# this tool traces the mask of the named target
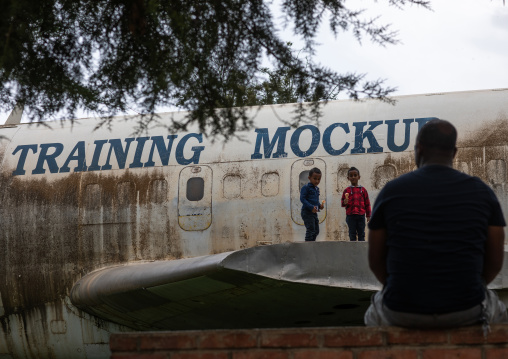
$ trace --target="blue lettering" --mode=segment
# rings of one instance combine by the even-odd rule
[[[154,151],[156,147],[163,166],[167,166],[169,162],[169,158],[174,140],[179,136],[176,135],[168,135],[167,138],[170,139],[166,148],[165,142],[163,136],[152,136],[151,138],[152,142],[152,146],[150,152],[148,161],[144,165],[144,167],[151,167],[155,166],[155,162],[153,160]]]
[[[19,151],[21,150],[21,152],[16,169],[12,174],[13,176],[20,175],[24,175],[26,171],[25,172],[24,167],[28,153],[29,150],[32,150],[34,154],[37,153],[37,147],[36,143],[31,145],[21,145],[17,146],[12,155],[14,155]]]
[[[183,137],[178,144],[176,148],[176,159],[179,164],[183,165],[187,165],[192,163],[197,164],[199,163],[200,153],[204,150],[205,146],[195,146],[190,149],[195,152],[191,158],[187,159],[184,156],[184,148],[187,141],[192,137],[197,138],[200,144],[202,141],[202,134],[191,133]]]
[[[48,144],[41,144],[40,146],[41,150],[38,159],[36,167],[32,172],[32,174],[43,174],[47,171],[43,167],[45,162],[46,162],[51,173],[58,173],[59,168],[56,162],[56,158],[61,154],[64,148],[63,144],[59,143],[52,143]],[[54,152],[52,154],[48,154],[48,150],[51,148],[54,148]]]
[[[343,153],[348,149],[350,144],[347,141],[341,149],[337,150],[334,149],[331,144],[331,135],[334,129],[338,127],[341,127],[345,132],[347,134],[350,132],[348,124],[339,123],[335,123],[330,126],[324,131],[323,138],[323,145],[328,154],[335,156],[341,155]]]
[[[136,137],[137,144],[135,153],[133,161],[129,166],[129,168],[136,168],[143,167],[143,165],[141,162],[141,158],[145,143],[150,138],[148,137],[138,137],[137,139]]]
[[[415,119],[404,119],[403,122],[405,125],[405,133],[404,140],[403,144],[399,146],[395,144],[395,126],[400,120],[389,120],[385,121],[388,127],[387,141],[387,145],[390,150],[394,152],[401,152],[407,149],[409,145],[410,139],[410,129],[411,123],[413,123]]]
[[[368,123],[370,126],[367,131],[364,132],[363,129],[367,122],[357,122],[352,124],[356,127],[355,134],[355,147],[351,150],[351,154],[360,153],[365,153],[365,149],[363,146],[364,139],[367,138],[371,147],[367,151],[367,153],[382,152],[383,148],[379,145],[372,131],[376,127],[382,124],[384,121],[372,121]]]
[[[130,147],[130,143],[135,139],[133,138],[127,138],[123,140],[126,142],[126,146],[125,151],[123,147],[121,139],[113,139],[109,140],[110,146],[105,165],[101,167],[101,170],[111,170],[112,166],[110,163],[111,155],[114,149],[115,156],[120,170],[121,169],[125,168],[125,164],[128,152]]]
[[[304,157],[309,156],[313,154],[317,148],[320,142],[320,133],[319,129],[315,126],[309,125],[305,125],[296,129],[291,138],[290,143],[291,148],[294,154],[300,157]],[[310,147],[307,151],[301,151],[299,145],[299,141],[301,134],[304,130],[310,130],[312,133],[312,139]]]
[[[74,160],[77,161],[77,165],[74,169],[74,173],[75,172],[87,171],[86,163],[86,159],[85,142],[80,140],[76,145],[67,158],[64,164],[60,169],[59,172],[62,173],[66,172],[70,172],[69,163]],[[78,155],[74,155],[76,151]]]
[[[109,141],[105,140],[96,140],[98,141],[94,141],[95,147],[96,145],[94,152],[91,165],[88,167],[88,171],[93,171],[100,170],[101,166],[98,164],[103,146],[105,146],[103,145]]]
[[[273,137],[272,141],[269,140],[268,128],[256,129],[255,131],[257,135],[254,153],[251,155],[251,159],[259,159],[263,158],[263,154],[260,153],[261,144],[263,141],[264,149],[264,158],[270,158],[276,143],[278,143],[277,150],[273,155],[273,158],[287,157],[287,153],[285,151],[285,143],[287,131],[291,128],[289,127],[279,127]]]
[[[135,140],[137,144],[133,159],[128,168],[155,167],[154,155],[157,151],[162,166],[168,166],[173,145],[179,135],[168,135],[167,137],[159,136],[103,140],[94,140],[95,148],[90,166],[87,167],[86,154],[87,143],[83,141],[77,142],[60,169],[57,163],[57,159],[64,150],[64,145],[59,143],[20,145],[16,147],[12,155],[20,153],[16,168],[12,173],[13,176],[26,175],[25,166],[30,150],[35,154],[40,150],[35,169],[30,173],[35,174],[44,174],[48,168],[51,173],[64,173],[77,172],[103,170],[112,170],[111,159],[113,152],[120,170],[125,168],[131,143]],[[386,144],[390,152],[401,152],[408,149],[411,137],[411,126],[414,121],[418,124],[418,132],[424,124],[437,117],[426,117],[413,119],[355,122],[351,125],[355,127],[354,147],[350,150],[351,154],[383,152],[383,148],[378,142],[373,132],[375,128],[384,123],[387,127],[387,139]],[[251,159],[274,158],[282,158],[288,155],[285,151],[285,143],[290,126],[278,127],[270,140],[268,128],[255,129],[257,134],[254,153],[251,154]],[[300,157],[307,157],[313,155],[319,146],[321,139],[321,133],[319,127],[312,125],[305,125],[296,129],[290,138],[290,146],[294,155]],[[350,131],[348,123],[334,123],[325,129],[322,137],[323,147],[328,154],[334,156],[343,155],[353,144],[343,140]],[[203,134],[191,133],[184,136],[176,147],[176,160],[179,165],[199,164],[201,154],[205,146],[191,146],[192,155],[189,159],[184,156],[185,146],[191,138],[197,139],[199,143],[203,142]],[[311,131],[311,143],[308,149],[302,150],[300,146],[300,141],[302,133],[307,130]],[[396,127],[401,121],[404,125],[404,139],[402,144],[395,144],[395,135]],[[332,145],[331,138],[334,130],[340,127],[345,133],[339,137],[339,142]],[[110,144],[105,165],[99,165],[102,151],[106,142]],[[142,162],[143,152],[149,139],[152,142],[147,162]],[[76,161],[76,167],[70,167],[71,161]],[[366,139],[370,147],[363,147]],[[337,149],[343,141],[343,146]]]

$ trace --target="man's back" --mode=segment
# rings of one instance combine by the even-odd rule
[[[428,165],[395,180],[386,185],[377,198],[369,228],[374,229],[387,228],[387,270],[388,274],[384,296],[384,304],[394,311],[428,314],[453,312],[469,308],[478,304],[485,298],[485,287],[482,276],[485,241],[488,226],[504,226],[504,220],[499,204],[492,190],[477,178],[466,175],[446,166],[436,165]]]

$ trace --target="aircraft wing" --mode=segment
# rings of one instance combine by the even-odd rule
[[[363,325],[363,315],[369,304],[372,293],[382,287],[368,268],[366,242],[300,242],[262,246],[236,251],[185,259],[148,262],[122,265],[100,269],[85,276],[71,289],[71,302],[79,308],[98,317],[139,330],[165,330],[312,326]],[[488,287],[497,290],[502,300],[508,303],[508,261],[504,262],[502,271]]]
[[[372,293],[381,287],[368,268],[366,243],[350,242],[302,242],[262,246],[230,252],[193,258],[137,263],[104,268],[90,273],[77,282],[71,292],[71,302],[84,311],[104,319],[139,330],[159,330],[306,326],[361,325]]]

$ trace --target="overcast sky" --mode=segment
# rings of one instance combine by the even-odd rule
[[[366,79],[386,79],[386,85],[398,88],[394,95],[400,95],[502,88],[508,87],[508,5],[504,6],[502,0],[431,0],[432,11],[416,6],[407,6],[402,9],[387,5],[388,0],[353,0],[345,4],[365,9],[370,17],[380,16],[379,24],[392,24],[392,29],[398,31],[398,38],[401,43],[384,47],[371,43],[366,36],[360,45],[350,33],[343,33],[335,37],[329,29],[328,24],[324,24],[317,40],[319,44],[316,61],[341,73],[351,72],[366,73]],[[291,40],[289,28],[282,35],[284,39]],[[293,39],[295,50],[300,45]],[[0,118],[6,119],[8,114],[0,114]]]
[[[398,89],[393,95],[399,95],[500,88],[508,88],[508,5],[504,6],[502,0],[431,0],[432,11],[416,6],[406,6],[403,10],[387,5],[388,1],[356,0],[355,3],[373,17],[380,15],[380,23],[392,24],[393,30],[397,30],[400,44],[383,47],[372,43],[365,38],[361,45],[349,34],[342,34],[335,38],[325,26],[319,40],[321,44],[317,57],[321,63],[340,72],[351,71],[368,74],[367,79],[387,79],[386,84]]]

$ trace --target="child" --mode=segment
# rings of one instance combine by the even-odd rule
[[[319,189],[317,186],[320,182],[322,174],[318,168],[312,168],[309,172],[309,183],[302,187],[300,198],[302,205],[301,215],[306,228],[305,241],[315,241],[317,236],[319,233],[319,222],[317,214],[318,210],[324,208],[324,203],[319,203]]]
[[[369,223],[371,214],[371,209],[370,202],[367,190],[358,183],[360,176],[359,170],[352,166],[348,171],[347,177],[351,184],[352,185],[348,187],[343,191],[342,200],[341,198],[342,207],[346,207],[346,222],[349,228],[349,235],[350,241],[355,241],[358,234],[358,241],[365,241],[365,214]]]

